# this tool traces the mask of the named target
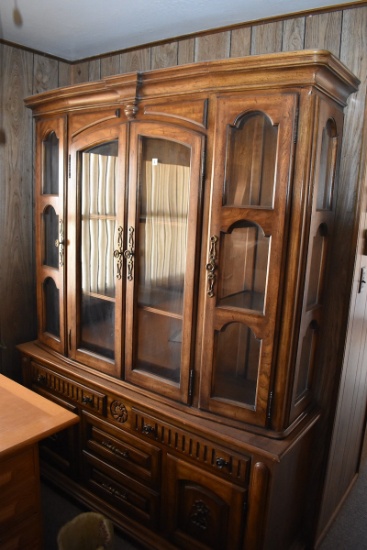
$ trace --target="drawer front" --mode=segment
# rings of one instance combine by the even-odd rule
[[[106,501],[110,505],[114,507],[116,512],[123,515],[134,519],[140,522],[146,527],[157,528],[159,519],[159,507],[160,501],[159,494],[123,474],[118,470],[109,466],[86,451],[83,451],[83,461],[84,465],[83,472],[86,484],[92,492]]]
[[[189,458],[213,471],[222,477],[245,486],[248,485],[250,466],[250,458],[245,456],[230,452],[204,439],[199,438],[194,435],[133,408],[132,410],[133,422],[136,431],[142,434],[148,439],[164,444],[167,447]]]
[[[83,447],[95,456],[100,458],[117,468],[122,472],[132,475],[136,479],[153,486],[158,486],[160,483],[161,450],[148,442],[143,441],[123,431],[110,426],[109,424],[83,411],[82,417],[83,435]]]
[[[90,410],[97,412],[102,415],[106,415],[106,405],[107,399],[106,395],[91,389],[50,370],[44,366],[32,361],[31,364],[31,378],[33,389],[41,388],[46,389],[57,395],[64,397]]]

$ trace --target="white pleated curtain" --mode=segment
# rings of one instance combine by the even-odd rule
[[[160,163],[154,160],[145,162],[145,195],[144,199],[146,210],[145,239],[145,284],[167,288],[176,289],[182,286],[185,272],[188,220],[190,171],[189,167],[178,165]]]
[[[82,286],[83,292],[114,296],[115,292],[115,260],[113,254],[116,237],[115,204],[115,181],[117,157],[90,153],[82,153],[82,179],[81,183],[82,191],[82,247],[81,251],[82,271]]]

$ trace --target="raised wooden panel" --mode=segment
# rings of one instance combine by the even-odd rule
[[[183,121],[192,122],[198,124],[200,127],[205,128],[207,124],[207,100],[205,99],[175,102],[168,102],[152,104],[147,104],[144,108],[144,114],[157,116],[170,117],[177,120],[175,122]]]
[[[187,550],[233,550],[241,547],[241,539],[244,520],[246,492],[209,474],[205,474],[199,469],[173,457],[168,454],[167,461],[166,492],[167,496],[167,514],[165,520],[167,535],[179,548]]]

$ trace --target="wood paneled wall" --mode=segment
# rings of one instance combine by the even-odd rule
[[[31,339],[36,335],[34,284],[32,204],[33,206],[33,136],[31,114],[24,108],[23,98],[29,95],[69,84],[95,80],[108,75],[138,70],[142,71],[208,60],[301,49],[328,49],[343,61],[361,80],[360,90],[350,100],[346,112],[345,135],[341,167],[342,200],[348,204],[350,215],[338,221],[339,243],[342,248],[345,233],[354,233],[356,245],[366,224],[365,207],[366,179],[364,169],[367,155],[363,154],[362,139],[364,129],[367,76],[367,5],[361,6],[249,25],[172,41],[71,64],[0,43],[1,82],[0,95],[0,285],[0,371],[17,379],[20,373],[15,345],[19,342]],[[339,433],[339,441],[329,464],[328,485],[333,488],[333,495],[324,494],[320,532],[329,520],[338,501],[353,477],[357,467],[355,456],[350,450],[352,436],[354,443],[363,429],[364,409],[366,401],[366,359],[367,354],[366,333],[366,294],[360,295],[356,290],[361,265],[367,263],[360,243],[357,256],[354,283],[352,277],[356,250],[343,250],[343,262],[334,267],[343,272],[345,285],[343,292],[349,293],[352,287],[350,318],[347,335],[347,348],[343,341],[330,361],[339,361],[345,355],[338,405]],[[331,377],[323,384],[326,393],[339,383]],[[353,212],[362,206],[359,227],[353,223]],[[331,327],[331,334],[344,333],[347,325]],[[358,428],[351,431],[353,410],[359,419]],[[362,196],[357,191],[360,180],[364,184]],[[349,424],[342,423],[347,414]]]

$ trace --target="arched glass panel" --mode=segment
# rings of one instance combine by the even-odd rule
[[[274,194],[277,151],[278,128],[272,124],[268,117],[264,113],[257,112],[247,114],[241,118],[239,123],[235,126],[228,126],[227,137],[225,191],[224,205],[229,206],[241,207],[250,206],[272,207]]]
[[[51,132],[43,142],[43,169],[42,192],[44,194],[59,195],[59,140],[54,132]]]
[[[270,238],[265,236],[261,228],[254,223],[243,221],[238,223],[229,233],[223,233],[221,237],[222,241],[220,247],[221,252],[220,265],[219,296],[218,305],[228,307],[234,307],[254,310],[262,312],[264,308],[270,248]]]
[[[323,130],[320,160],[320,169],[317,196],[317,210],[332,210],[332,204],[335,176],[338,144],[337,131],[335,121],[330,118]]]
[[[60,321],[59,298],[59,291],[53,279],[49,277],[45,279],[43,284],[44,302],[44,314],[45,322],[44,331],[49,333],[59,338],[60,336]]]
[[[212,397],[236,402],[250,406],[255,406],[258,373],[261,345],[261,341],[257,339],[249,327],[241,323],[229,323],[220,331],[216,332],[215,341],[215,350],[214,354],[215,360],[212,383]]]
[[[43,264],[51,267],[58,268],[59,264],[59,250],[57,245],[57,241],[59,236],[59,218],[55,211],[53,207],[48,206],[43,213],[43,223],[44,233],[43,242],[44,246],[43,255]]]

